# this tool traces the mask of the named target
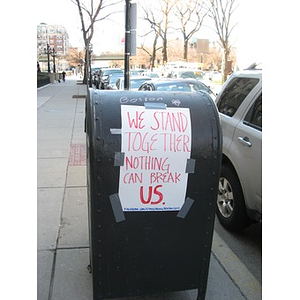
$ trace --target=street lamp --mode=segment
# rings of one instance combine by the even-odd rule
[[[50,58],[51,50],[49,45],[47,42],[47,48],[44,48],[44,51],[46,55],[47,53],[48,65],[48,73],[50,73]]]
[[[50,49],[51,55],[53,58],[53,73],[56,73],[56,69],[55,58],[57,55],[57,54],[54,48],[53,47],[52,51],[52,53]]]
[[[89,72],[90,78],[89,83],[89,87],[92,87],[92,78],[91,63],[91,55],[93,51],[93,46],[90,42],[88,51],[89,53]]]

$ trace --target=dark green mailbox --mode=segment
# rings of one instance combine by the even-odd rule
[[[218,113],[212,99],[205,93],[109,91],[91,90],[86,107],[87,164],[90,244],[90,256],[93,281],[93,291],[94,299],[102,299],[141,295],[192,289],[198,289],[198,300],[204,300],[206,291],[214,223],[215,207],[221,160],[222,142]]]

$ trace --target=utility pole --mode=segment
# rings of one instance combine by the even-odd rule
[[[130,0],[125,0],[126,7],[125,8],[125,56],[124,58],[125,62],[124,66],[125,70],[124,75],[124,88],[125,90],[129,90],[130,86],[130,46],[131,42],[130,40],[131,36],[130,29],[131,29],[130,22],[130,7],[131,5]]]

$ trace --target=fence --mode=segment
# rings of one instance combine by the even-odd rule
[[[40,72],[42,73],[37,73],[37,87],[41,87],[42,86],[50,83],[50,78],[48,74],[49,73],[44,73]]]

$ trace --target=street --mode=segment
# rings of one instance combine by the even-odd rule
[[[77,85],[76,78],[67,78],[65,83],[54,83],[38,91],[37,105],[38,109],[38,236],[38,299],[43,300],[81,300],[92,299],[92,277],[87,268],[89,261],[89,252],[86,177],[85,152],[85,134],[83,129],[85,100],[80,96],[85,94],[85,85]],[[240,233],[230,233],[223,229],[216,219],[215,225],[208,278],[206,296],[205,300],[261,300],[261,224],[255,224]],[[197,289],[164,294],[137,297],[133,299],[188,300],[195,300],[197,296]],[[126,297],[122,300],[131,299]]]
[[[216,217],[215,224],[215,230],[238,257],[254,276],[261,285],[262,283],[262,223],[256,223],[245,229],[241,232],[235,233],[230,232],[223,228],[218,219]]]

